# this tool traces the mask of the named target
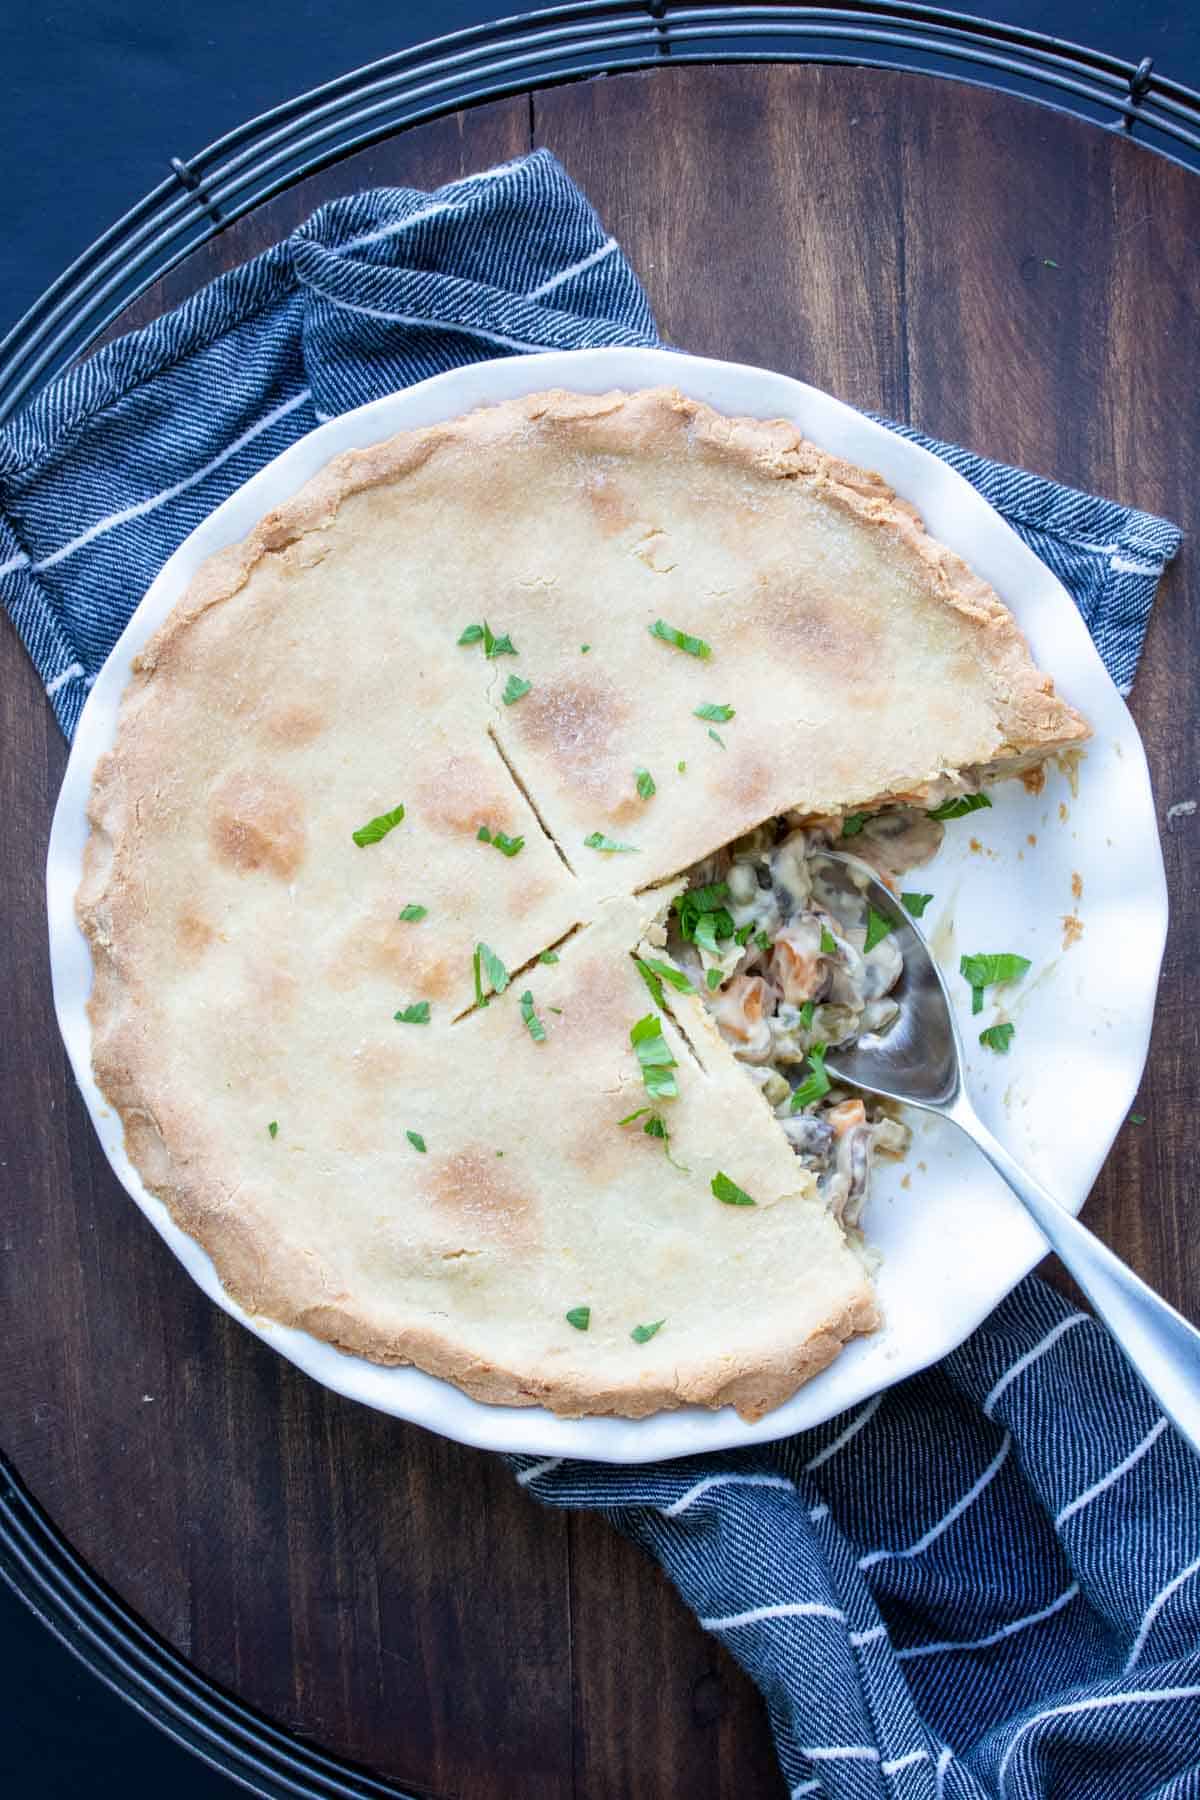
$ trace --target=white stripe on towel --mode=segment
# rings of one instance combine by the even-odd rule
[[[972,1505],[998,1472],[1008,1456],[1012,1443],[1011,1433],[1006,1432],[1000,1449],[992,1462],[962,1499],[939,1521],[926,1532],[917,1542],[907,1549],[881,1549],[871,1552],[859,1559],[857,1567],[861,1571],[865,1571],[879,1562],[891,1559],[911,1558],[917,1556],[953,1525],[958,1518]]]
[[[517,1474],[516,1478],[519,1485],[527,1486],[540,1476],[547,1473],[561,1465],[563,1457],[552,1456]]]
[[[52,697],[72,680],[85,674],[83,666],[76,660],[49,681],[44,688],[48,697]]]
[[[1167,1428],[1168,1421],[1164,1416],[1130,1453],[1103,1478],[1066,1505],[1055,1518],[1055,1528],[1061,1527],[1065,1521],[1084,1508],[1119,1481],[1148,1451]]]
[[[1069,1702],[1046,1710],[1019,1726],[1006,1751],[998,1772],[999,1790],[1004,1795],[1006,1770],[1022,1735],[1044,1720],[1121,1705],[1152,1704],[1200,1697],[1200,1685],[1154,1690],[1133,1691]]]
[[[522,296],[524,300],[537,300],[574,277],[583,273],[611,255],[618,247],[617,241],[610,236],[602,246],[574,264],[562,270]]]
[[[1043,1621],[1060,1611],[1080,1594],[1079,1583],[1075,1582],[1045,1608],[1004,1625],[996,1631],[978,1639],[958,1642],[946,1641],[907,1647],[896,1652],[897,1660],[908,1659],[949,1652],[971,1651],[990,1647]]]
[[[904,1768],[929,1759],[929,1753],[923,1749],[919,1749],[890,1760],[881,1762],[881,1772],[885,1775],[895,1774]]]
[[[387,322],[438,331],[466,334],[496,345],[518,351],[539,352],[549,348],[546,344],[519,340],[472,325],[417,315],[401,314],[363,306],[325,295],[329,303],[343,310]]]
[[[880,1762],[880,1752],[874,1746],[826,1746],[824,1747],[801,1747],[799,1754],[806,1759],[812,1761],[854,1760]]]
[[[258,421],[208,463],[185,478],[145,500],[136,503],[104,518],[33,566],[36,573],[53,567],[101,535],[122,524],[155,510],[198,484],[265,431],[311,399],[311,390],[305,389]]]
[[[657,1509],[664,1517],[677,1517],[687,1510],[694,1501],[713,1488],[728,1485],[739,1485],[769,1487],[794,1491],[792,1482],[785,1477],[765,1474],[746,1474],[730,1473],[710,1476],[698,1482],[675,1501]]]
[[[985,1416],[990,1417],[995,1404],[1006,1389],[1015,1379],[1044,1354],[1069,1330],[1085,1321],[1086,1315],[1079,1312],[1060,1322],[1032,1349],[1016,1361],[995,1385],[984,1401],[982,1409]]]
[[[765,1605],[736,1614],[720,1617],[701,1617],[699,1623],[705,1630],[722,1631],[784,1617],[823,1617],[845,1624],[845,1615],[839,1608],[817,1602],[789,1602]]]
[[[472,196],[466,195],[457,200],[441,202],[418,210],[403,219],[350,240],[339,248],[338,254],[344,254],[352,250],[391,238],[426,220],[446,214],[453,214],[465,211]],[[478,184],[499,178],[509,173],[517,164],[510,162],[482,172],[472,178],[473,183]]]
[[[1139,1658],[1156,1618],[1171,1595],[1200,1570],[1199,1557],[1170,1581],[1152,1601],[1143,1618],[1142,1623],[1127,1661],[1124,1672],[1129,1673]]]
[[[806,1472],[810,1472],[822,1466],[838,1453],[865,1427],[879,1407],[883,1399],[882,1391],[874,1397],[834,1441],[810,1460],[805,1466]]]

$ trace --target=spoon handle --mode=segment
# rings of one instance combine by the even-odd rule
[[[1028,1173],[990,1133],[962,1097],[947,1113],[975,1143],[1025,1206],[1060,1259],[1074,1277],[1148,1389],[1193,1448],[1200,1452],[1200,1332],[1174,1310]]]

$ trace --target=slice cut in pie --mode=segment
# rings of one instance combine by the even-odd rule
[[[868,1145],[896,1149],[897,1132],[849,1096],[793,1119],[788,1085],[814,1079],[813,1047],[882,1021],[885,963],[801,864],[848,813],[903,819],[1076,744],[1088,730],[1037,667],[1005,606],[881,481],[812,447],[787,423],[725,418],[672,390],[524,398],[339,457],[238,545],[210,560],[135,665],[112,750],[97,767],[79,916],[92,945],[94,1066],[145,1183],[212,1256],[226,1288],[245,1308],[384,1363],[415,1363],[487,1401],[629,1415],[692,1402],[758,1415],[786,1398],[878,1317],[854,1225]]]

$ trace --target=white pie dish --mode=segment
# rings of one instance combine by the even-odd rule
[[[1066,591],[991,508],[948,465],[826,395],[777,374],[660,351],[605,350],[519,357],[465,367],[331,421],[286,451],[216,510],[171,558],[143,600],[92,691],[78,730],[54,821],[47,868],[52,970],[59,1021],[88,1109],[117,1176],[207,1293],[300,1367],[339,1392],[469,1443],[502,1450],[636,1462],[768,1440],[824,1421],[953,1349],[1039,1257],[1041,1239],[986,1164],[947,1124],[915,1118],[916,1140],[906,1165],[879,1167],[865,1224],[883,1259],[877,1283],[887,1322],[881,1333],[856,1343],[788,1402],[752,1425],[732,1413],[685,1409],[639,1420],[558,1418],[543,1410],[488,1406],[414,1369],[388,1369],[345,1354],[307,1334],[248,1317],[222,1290],[209,1259],[147,1191],[123,1151],[121,1124],[93,1082],[87,1001],[91,958],[74,916],[92,771],[111,741],[132,658],[169,612],[203,559],[241,536],[337,453],[514,396],[558,386],[588,392],[671,384],[727,413],[789,418],[822,447],[881,472],[922,514],[932,534],[955,549],[998,591],[1030,639],[1034,655],[1095,728],[1074,797],[1068,776],[1051,771],[1040,797],[1012,781],[995,789],[993,810],[948,827],[944,850],[914,884],[937,895],[924,921],[945,965],[956,967],[959,950],[1017,950],[1035,963],[1011,1011],[1019,1027],[1011,1057],[996,1058],[966,1029],[974,1088],[987,1123],[1077,1211],[1134,1096],[1144,1059],[1166,926],[1165,885],[1149,779],[1137,733]],[[1074,875],[1083,878],[1082,939],[1064,952],[1062,916],[1074,911]],[[966,1015],[970,993],[955,976],[952,986]]]

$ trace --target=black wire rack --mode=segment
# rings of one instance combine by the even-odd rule
[[[129,302],[226,225],[316,169],[418,122],[467,106],[572,80],[668,64],[786,62],[853,64],[901,69],[1003,87],[1123,133],[1186,165],[1200,170],[1200,93],[1158,75],[1148,57],[1135,64],[1040,34],[904,0],[848,0],[842,5],[671,3],[667,0],[582,0],[453,34],[358,69],[244,124],[186,160],[173,157],[168,176],[69,267],[0,343],[0,420],[99,336]],[[145,1626],[86,1566],[0,1456],[0,1574],[71,1651],[151,1721],[241,1786],[270,1800],[404,1800],[400,1789],[292,1736],[207,1680]]]
[[[0,1455],[0,1575],[68,1649],[152,1723],[223,1774],[266,1800],[416,1800],[412,1795],[290,1734],[208,1680],[155,1635],[91,1572]]]
[[[169,175],[68,267],[0,343],[0,420],[96,337],[133,298],[227,224],[314,170],[412,124],[473,104],[572,80],[669,63],[770,62],[844,63],[897,68],[1003,86],[1120,131],[1187,165],[1200,168],[1200,93],[1158,75],[1148,57],[1138,65],[1042,34],[904,0],[848,0],[843,4],[671,4],[669,0],[582,0],[463,31],[387,57],[304,94],[240,126],[190,158],[171,158]]]

